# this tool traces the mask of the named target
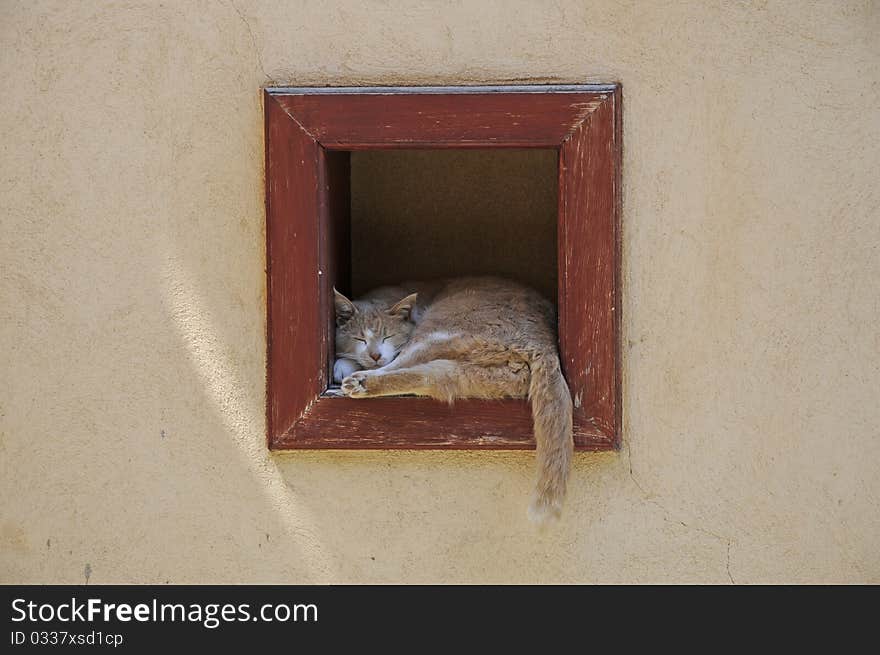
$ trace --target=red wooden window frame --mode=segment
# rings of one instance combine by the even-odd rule
[[[386,449],[524,449],[534,447],[528,401],[516,399],[495,401],[465,400],[450,406],[428,398],[402,397],[353,400],[328,393],[329,365],[333,345],[332,284],[345,290],[350,258],[349,152],[359,150],[406,148],[555,148],[558,152],[558,324],[561,361],[574,401],[574,438],[576,450],[607,450],[619,447],[621,429],[619,183],[621,156],[621,93],[619,85],[574,85],[566,86],[358,88],[270,88],[265,90],[268,317],[267,352],[267,418],[269,447],[276,450],[305,448]]]

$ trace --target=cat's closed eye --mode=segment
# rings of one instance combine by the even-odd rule
[[[354,339],[363,343],[366,344],[366,340],[362,338],[357,337],[353,337]]]
[[[382,341],[384,342],[396,335],[387,335],[389,336],[385,336]]]

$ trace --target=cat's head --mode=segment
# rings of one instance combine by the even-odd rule
[[[395,359],[410,337],[414,327],[411,317],[417,294],[410,294],[393,305],[385,307],[358,307],[345,296],[334,289],[336,324],[336,357],[353,360],[364,369],[371,369],[383,366]]]

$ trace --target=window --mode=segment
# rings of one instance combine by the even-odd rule
[[[619,332],[619,174],[621,150],[620,89],[617,85],[572,86],[357,88],[274,88],[265,90],[268,297],[267,374],[268,443],[271,449],[322,448],[399,448],[520,449],[533,447],[531,419],[527,400],[462,400],[451,406],[426,398],[398,397],[357,400],[338,396],[330,386],[333,351],[333,285],[346,293],[352,290],[352,269],[365,271],[364,232],[383,228],[368,221],[407,220],[395,195],[393,167],[411,168],[416,163],[430,177],[430,167],[483,166],[487,173],[474,183],[488,185],[502,174],[525,174],[540,198],[551,198],[553,215],[537,210],[531,219],[524,212],[521,229],[535,231],[530,238],[543,253],[527,271],[505,271],[513,255],[484,264],[494,270],[455,270],[474,258],[461,251],[423,261],[451,261],[449,274],[495,272],[519,278],[557,297],[560,358],[574,401],[574,436],[576,450],[606,450],[618,447],[621,418]],[[441,227],[430,242],[437,247],[452,248]],[[398,270],[391,264],[386,271],[372,269],[377,283]],[[369,212],[364,209],[377,202],[398,212]],[[420,258],[409,257],[403,268],[417,269]],[[370,286],[361,278],[354,281],[357,293]],[[382,195],[370,188],[377,180],[383,183]],[[472,225],[474,230],[490,230],[491,225]]]

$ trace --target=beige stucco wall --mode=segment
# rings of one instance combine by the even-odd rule
[[[633,3],[623,2],[201,2],[3,2],[0,17],[0,582],[135,582],[602,581],[653,582],[880,581],[880,334],[880,8],[872,2]],[[625,434],[622,452],[576,457],[565,521],[538,535],[524,518],[533,465],[530,453],[377,452],[268,454],[264,444],[264,293],[262,85],[562,82],[621,80],[625,96],[624,269]]]

